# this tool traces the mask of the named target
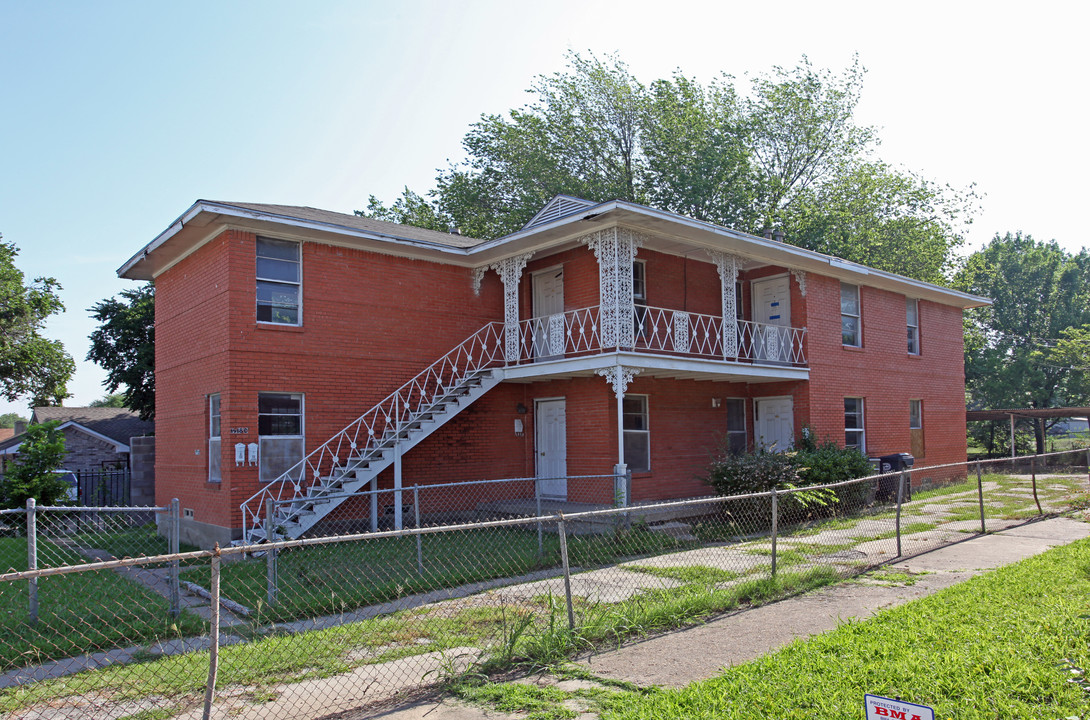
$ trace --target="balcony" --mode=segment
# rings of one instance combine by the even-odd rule
[[[760,381],[807,379],[809,374],[804,351],[805,329],[739,320],[725,325],[723,317],[647,306],[635,306],[620,315],[619,331],[606,329],[611,323],[603,322],[603,314],[617,311],[596,306],[520,321],[516,331],[506,330],[506,377],[532,379],[547,376],[579,375],[616,364],[642,368],[643,374],[704,379]]]

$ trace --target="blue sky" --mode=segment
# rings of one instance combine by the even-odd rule
[[[857,119],[880,127],[881,158],[958,187],[974,182],[985,197],[968,239],[976,247],[998,232],[1022,230],[1074,250],[1087,244],[1082,231],[1083,172],[1090,160],[1085,124],[1082,21],[1064,3],[825,3],[637,2],[394,2],[99,2],[0,0],[0,234],[20,247],[19,267],[29,276],[50,275],[62,282],[67,313],[49,322],[47,333],[62,340],[79,363],[68,405],[83,405],[103,395],[101,369],[82,361],[93,326],[86,309],[131,284],[116,278],[115,270],[198,198],[307,205],[346,212],[365,207],[369,194],[391,201],[405,185],[422,192],[431,187],[436,168],[461,158],[460,138],[481,112],[500,113],[526,102],[533,76],[562,70],[566,50],[618,53],[645,83],[678,69],[705,82],[723,71],[738,77],[796,63],[805,52],[817,66],[844,69],[856,51],[869,71]],[[0,412],[25,411],[25,403],[0,404]]]

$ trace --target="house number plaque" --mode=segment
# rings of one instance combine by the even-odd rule
[[[250,428],[246,427],[234,427],[230,428],[230,435],[241,435],[248,434]]]

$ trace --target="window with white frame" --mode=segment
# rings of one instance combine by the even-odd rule
[[[845,447],[853,447],[862,452],[866,453],[865,432],[864,405],[863,398],[849,398],[845,397],[844,403]]]
[[[909,426],[911,430],[922,430],[922,401],[918,399],[909,400]]]
[[[841,283],[842,345],[861,348],[861,332],[860,291],[859,286]]]
[[[208,395],[208,425],[209,429],[208,446],[208,482],[221,482],[221,463],[222,459],[221,444],[220,399],[220,393]]]
[[[648,334],[651,329],[648,325],[646,286],[646,265],[644,261],[633,261],[633,299],[635,318],[635,337],[642,337]]]
[[[729,452],[735,454],[741,454],[746,452],[747,448],[746,414],[745,409],[745,400],[740,398],[729,398],[725,399],[727,419],[727,443]]]
[[[256,290],[258,322],[292,325],[300,325],[300,292],[301,280],[300,243],[257,237],[256,246]]]
[[[919,319],[919,314],[918,301],[911,298],[906,298],[907,349],[908,353],[914,355],[920,354]]]
[[[634,472],[649,471],[649,441],[648,400],[646,395],[625,395],[622,402],[622,421],[624,449],[624,461],[629,470]]]
[[[302,394],[284,393],[260,393],[258,397],[258,427],[260,450],[259,479],[266,482],[278,479],[302,460],[304,452],[304,400]],[[304,475],[299,467],[297,472],[292,473],[287,479],[299,480]]]

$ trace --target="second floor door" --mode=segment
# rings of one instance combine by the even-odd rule
[[[790,356],[790,318],[791,314],[790,301],[790,277],[785,275],[777,277],[753,281],[752,285],[753,311],[755,324],[752,328],[751,346],[753,359],[766,362],[786,362]]]
[[[531,323],[533,358],[537,360],[553,359],[563,355],[565,339],[564,316],[564,275],[562,266],[552,268],[536,273],[532,277],[533,307],[533,319]]]

